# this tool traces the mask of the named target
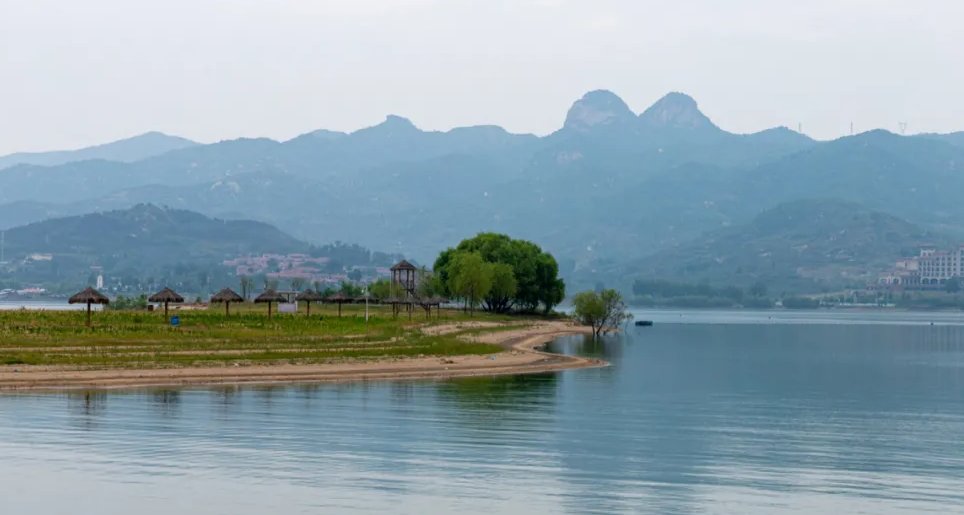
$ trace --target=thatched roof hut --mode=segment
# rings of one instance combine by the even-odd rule
[[[154,303],[183,303],[185,299],[180,295],[168,287],[163,289],[148,298],[148,301]]]
[[[318,302],[322,301],[326,298],[319,293],[318,293],[313,290],[309,289],[299,293],[296,297],[296,301],[313,302]]]
[[[110,303],[109,298],[99,292],[90,286],[85,289],[70,297],[68,301],[71,304],[101,304],[106,305]]]
[[[229,316],[229,307],[231,303],[242,303],[246,300],[242,296],[229,288],[224,288],[211,297],[210,303],[225,303],[225,314]]]
[[[330,303],[338,303],[338,316],[341,317],[342,311],[342,305],[346,303],[351,303],[354,299],[340,292],[337,292],[325,298],[325,302]]]
[[[310,316],[310,310],[311,302],[320,302],[324,300],[324,296],[310,289],[300,292],[296,297],[296,301],[305,302],[307,307],[307,316]]]
[[[413,305],[413,300],[409,298],[390,297],[383,300],[382,303],[391,305],[392,307],[393,316],[397,317],[401,309],[401,306],[406,306],[406,308],[410,313]]]
[[[254,300],[255,303],[269,303],[286,302],[287,298],[272,289],[267,289],[257,296]]]
[[[99,292],[92,287],[88,287],[82,291],[70,297],[68,301],[69,304],[86,304],[87,308],[86,324],[88,328],[91,326],[91,308],[92,304],[107,305],[110,303],[109,298]]]
[[[433,296],[417,300],[418,304],[424,309],[426,310],[426,315],[430,317],[432,308],[435,307],[437,311],[437,314],[440,318],[440,309],[441,305],[448,302],[448,300],[442,297],[438,296]]]
[[[287,301],[287,298],[273,289],[267,289],[259,295],[254,300],[255,303],[268,303],[268,317],[271,318],[272,314],[272,303],[282,303]]]
[[[418,269],[412,264],[404,259],[394,265],[390,269],[391,271],[406,270],[410,270],[414,271]]]
[[[164,312],[166,318],[168,315],[168,305],[171,303],[179,304],[184,302],[184,298],[170,288],[165,287],[164,289],[156,293],[148,298],[148,301],[154,303],[162,303],[164,306]]]

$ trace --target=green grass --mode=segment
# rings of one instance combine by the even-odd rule
[[[464,336],[522,326],[520,322],[507,322],[509,326],[482,329],[469,328],[445,335],[425,335],[421,329],[427,326],[472,321],[501,321],[518,320],[511,317],[480,314],[470,317],[458,311],[443,311],[441,320],[427,320],[423,310],[414,311],[411,322],[405,312],[395,319],[388,308],[371,307],[369,322],[364,320],[364,306],[343,306],[343,317],[337,317],[337,308],[313,305],[311,318],[303,314],[276,314],[270,321],[266,315],[266,306],[232,306],[230,316],[226,317],[221,306],[206,310],[173,312],[182,320],[179,328],[170,328],[161,312],[95,311],[91,328],[85,328],[85,312],[0,311],[0,365],[45,365],[84,368],[148,368],[267,363],[322,363],[356,359],[422,356],[442,356],[495,353],[500,350],[499,346],[465,341]]]

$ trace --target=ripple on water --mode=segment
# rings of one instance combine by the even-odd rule
[[[0,395],[0,483],[18,495],[0,497],[0,512],[171,513],[355,512],[636,512],[685,513],[696,511],[743,513],[804,512],[955,512],[964,504],[964,327],[917,325],[835,324],[665,324],[596,342],[578,336],[555,342],[557,349],[608,359],[613,367],[529,376],[465,379],[447,382],[368,383],[39,395]]]

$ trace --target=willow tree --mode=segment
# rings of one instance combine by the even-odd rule
[[[463,299],[470,314],[474,314],[474,309],[489,292],[492,286],[492,269],[483,259],[479,253],[471,252],[459,252],[452,257],[448,274],[448,288],[453,295]]]
[[[581,292],[573,297],[574,315],[577,321],[592,328],[594,337],[598,337],[600,334],[618,330],[620,326],[633,317],[627,310],[621,294],[615,290],[610,289],[599,292],[591,291]]]
[[[559,276],[558,265],[554,257],[532,242],[513,239],[504,234],[482,233],[474,237],[461,241],[457,247],[444,250],[434,262],[434,270],[444,285],[449,285],[453,258],[460,253],[478,253],[485,263],[503,264],[511,268],[515,284],[514,292],[510,295],[506,295],[506,291],[512,291],[511,282],[507,280],[504,267],[493,271],[495,284],[485,297],[485,307],[493,311],[506,312],[513,310],[534,311],[540,308],[547,312],[563,300],[565,293],[565,285]],[[455,296],[456,292],[448,291],[443,293]]]

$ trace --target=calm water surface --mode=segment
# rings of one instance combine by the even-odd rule
[[[25,301],[16,301],[0,300],[0,311],[21,310],[63,311],[67,311],[86,310],[86,305],[76,304],[69,304],[66,300],[58,301],[35,301],[31,300]],[[99,305],[91,306],[92,310],[100,311],[103,307]]]
[[[956,315],[712,313],[660,311],[636,314],[657,324],[597,343],[576,336],[555,343],[556,350],[598,356],[613,362],[613,367],[555,374],[436,382],[417,382],[0,396],[0,513],[229,514],[381,512],[546,513],[570,512],[731,513],[879,513],[964,512],[964,318]]]

